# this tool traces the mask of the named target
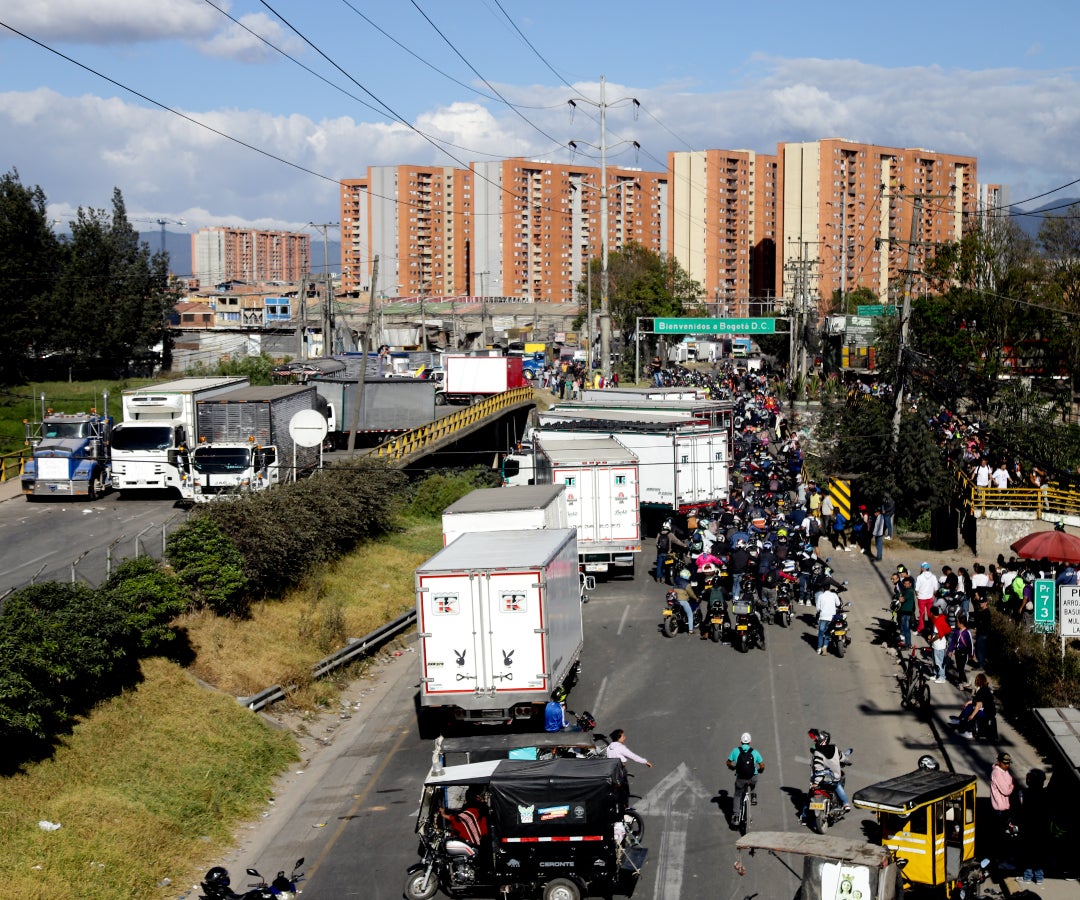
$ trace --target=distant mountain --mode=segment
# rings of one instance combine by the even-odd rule
[[[170,271],[177,276],[188,276],[192,274],[191,235],[186,233],[176,233],[165,230],[165,248],[170,256]],[[322,275],[324,270],[323,259],[323,244],[320,236],[312,237],[311,248],[311,269],[314,274]],[[341,246],[339,241],[327,240],[326,253],[331,273],[341,273]],[[159,228],[139,233],[140,239],[148,244],[152,253],[161,250],[161,233]]]
[[[1046,215],[1057,216],[1065,214],[1070,206],[1080,202],[1080,198],[1062,198],[1050,201],[1036,208],[1028,209],[1017,207],[1012,207],[1012,216],[1017,225],[1028,235],[1033,239],[1037,239],[1039,230]]]

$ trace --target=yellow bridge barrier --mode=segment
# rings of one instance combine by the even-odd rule
[[[389,441],[372,451],[371,456],[378,459],[397,461],[417,452],[426,449],[456,432],[475,425],[496,412],[534,400],[534,390],[531,386],[517,388],[492,396]]]
[[[1030,486],[1010,488],[977,487],[968,474],[955,467],[962,502],[976,516],[985,518],[1004,511],[1027,513],[1033,519],[1053,519],[1065,516],[1080,516],[1080,484],[1050,481],[1042,487]]]
[[[0,483],[19,476],[22,472],[24,461],[30,457],[31,450],[25,449],[1,455],[0,456]]]

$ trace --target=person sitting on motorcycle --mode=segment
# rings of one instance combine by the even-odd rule
[[[738,600],[742,590],[742,575],[751,561],[746,538],[738,538],[728,561],[728,571],[731,576],[732,584],[732,600]]]
[[[849,799],[842,783],[842,754],[832,742],[829,732],[813,728],[807,733],[812,742],[811,755],[811,783],[832,787],[847,813],[851,810]]]
[[[677,601],[683,609],[686,615],[688,632],[692,637],[695,632],[694,621],[694,614],[698,607],[699,599],[691,583],[692,574],[689,569],[683,568],[675,577],[674,584]]]
[[[581,731],[579,727],[571,724],[568,718],[565,703],[567,693],[562,687],[553,690],[550,701],[546,704],[544,717],[546,733],[554,733],[566,731],[571,732]]]
[[[464,806],[455,812],[443,808],[439,808],[439,814],[446,824],[448,831],[456,837],[478,848],[488,833],[485,796],[482,790],[474,785],[467,790]]]
[[[656,540],[657,556],[655,566],[655,581],[660,582],[666,582],[665,564],[669,553],[674,552],[681,548],[685,549],[686,545],[673,531],[670,525],[666,521],[661,528]]]
[[[758,775],[764,772],[765,767],[761,754],[751,746],[751,734],[743,733],[740,738],[740,742],[731,752],[726,761],[726,766],[737,774],[734,787],[732,824],[737,825],[740,820],[742,807],[746,790],[749,788],[751,793],[751,805],[757,805],[756,785]]]

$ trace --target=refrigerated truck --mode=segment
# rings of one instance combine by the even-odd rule
[[[557,484],[516,486],[476,489],[446,508],[442,516],[444,547],[465,533],[562,528],[569,527],[565,487]]]
[[[182,469],[184,454],[199,442],[199,431],[196,410],[198,400],[215,398],[249,385],[247,377],[192,377],[154,385],[122,391],[122,421],[113,428],[111,438],[111,486],[122,493],[169,489],[181,490],[184,473]]]
[[[570,527],[577,528],[579,565],[585,573],[634,574],[635,562],[641,549],[641,535],[639,505],[639,469],[637,456],[614,437],[594,437],[587,439],[566,439],[546,433],[535,443],[536,479],[538,484],[564,486]]]
[[[542,719],[543,710],[555,687],[569,687],[577,677],[583,642],[576,531],[571,528],[466,533],[460,536],[415,570],[415,580],[420,678],[421,731],[434,732],[451,719],[478,724],[504,724],[523,719]]]
[[[523,362],[522,357],[446,355],[443,361],[445,372],[443,383],[435,398],[435,402],[440,405],[448,403],[472,403],[490,396],[530,384],[523,374]]]

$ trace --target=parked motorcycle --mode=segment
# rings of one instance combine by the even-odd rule
[[[987,857],[978,861],[970,859],[962,866],[959,877],[954,884],[949,895],[950,900],[967,900],[967,898],[978,898],[981,894],[981,885],[990,878],[990,861]]]
[[[927,675],[928,663],[919,658],[916,648],[912,647],[909,654],[901,654],[899,660],[901,667],[901,672],[897,677],[901,695],[901,704],[903,708],[921,711],[929,710],[931,701],[929,684]]]
[[[684,628],[691,633],[696,631],[702,626],[702,615],[701,604],[695,609],[692,623],[687,623],[687,617],[684,609],[677,599],[677,592],[669,589],[665,598],[665,607],[662,611],[662,630],[665,636],[672,637]]]
[[[279,871],[272,882],[267,883],[264,877],[254,868],[248,868],[245,873],[258,881],[248,885],[249,890],[242,894],[235,894],[230,885],[231,880],[228,871],[224,867],[216,866],[208,870],[200,885],[203,892],[200,900],[222,900],[239,897],[243,900],[292,900],[298,893],[297,884],[303,877],[303,873],[298,871],[305,861],[302,856],[296,862],[290,875],[286,876],[285,871]]]
[[[827,634],[828,640],[828,649],[842,659],[851,641],[848,625],[848,614],[851,604],[849,602],[842,605],[835,615],[830,623]]]
[[[835,784],[818,775],[812,778],[807,794],[806,823],[816,833],[824,835],[830,827],[845,817],[844,805],[836,795]],[[846,783],[843,768],[851,765],[850,757],[853,751],[850,747],[841,754],[841,785]]]

